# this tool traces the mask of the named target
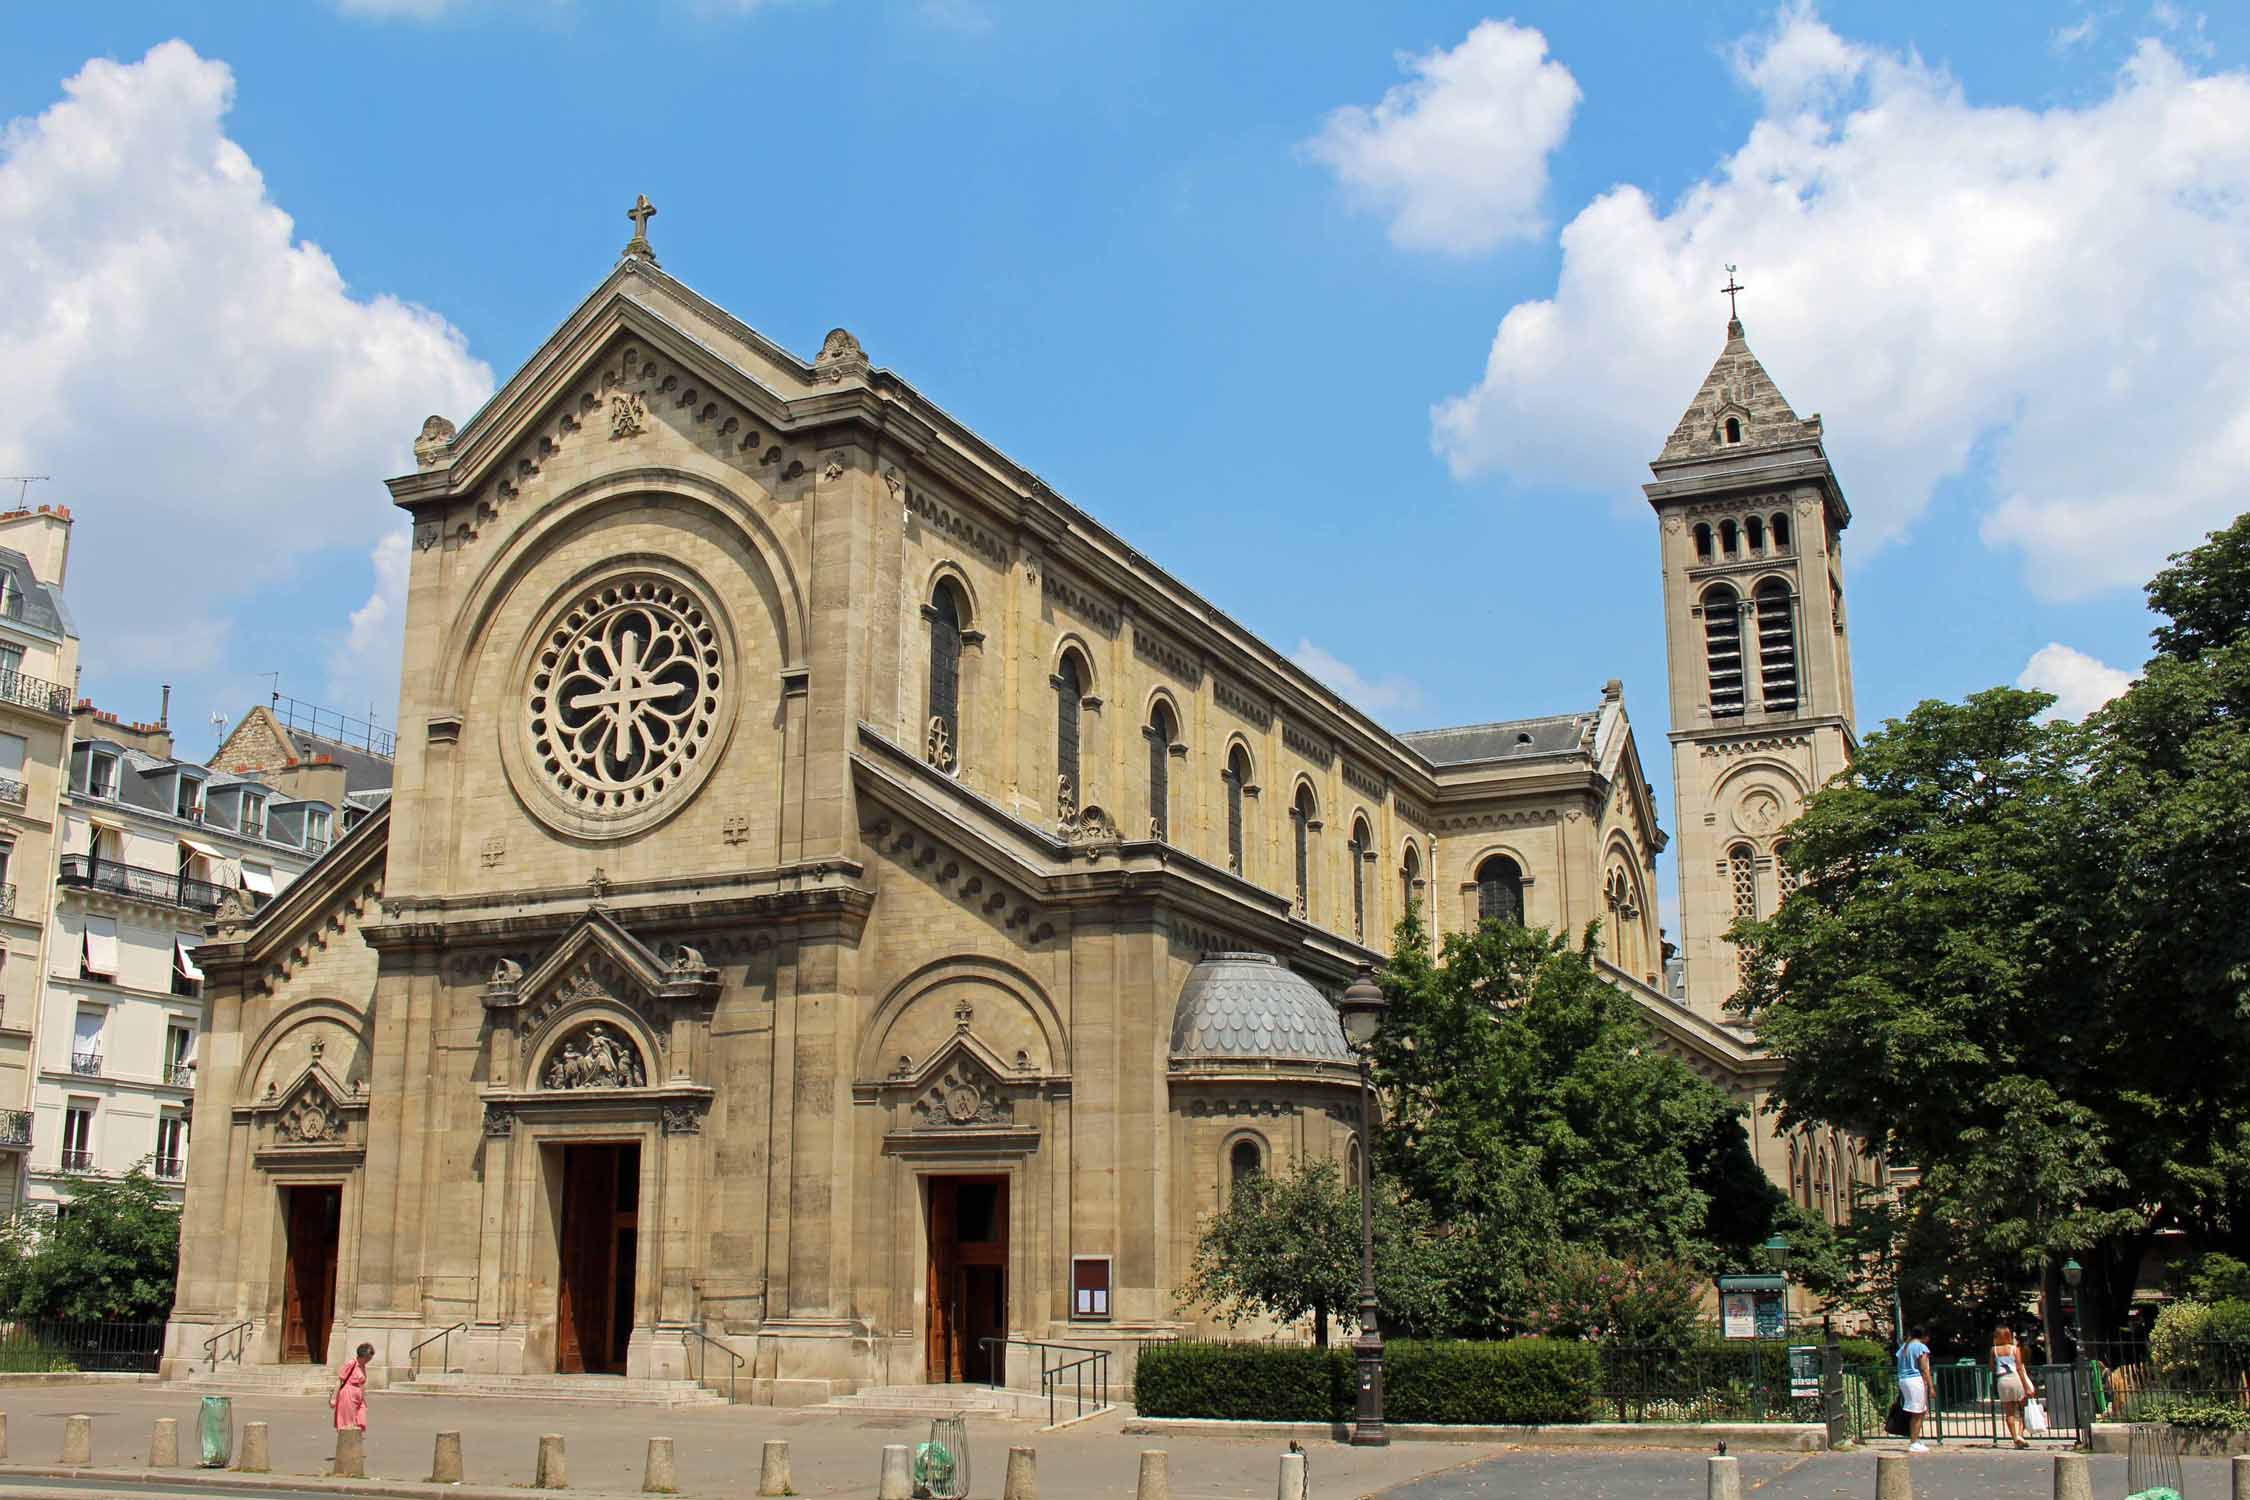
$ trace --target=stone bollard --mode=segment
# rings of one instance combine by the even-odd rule
[[[0,1412],[0,1460],[5,1460],[7,1456],[7,1429],[5,1412]]]
[[[2055,1455],[2053,1481],[2053,1500],[2094,1500],[2089,1457],[2082,1454],[2067,1453]]]
[[[237,1472],[252,1473],[267,1473],[270,1468],[269,1425],[265,1422],[246,1422],[241,1431],[241,1452],[236,1466]]]
[[[1876,1494],[1877,1500],[1912,1500],[1913,1491],[1908,1458],[1901,1454],[1883,1454],[1877,1456],[1877,1477]]]
[[[330,1477],[345,1478],[365,1478],[365,1432],[360,1427],[337,1428],[335,1451]]]
[[[1277,1494],[1277,1500],[1307,1500],[1307,1478],[1306,1455],[1301,1452],[1288,1452],[1280,1455]]]
[[[178,1466],[178,1424],[175,1418],[164,1418],[155,1420],[147,1463],[153,1468]]]
[[[769,1440],[763,1442],[758,1495],[762,1497],[786,1496],[792,1493],[788,1444],[786,1440]]]
[[[2237,1455],[2232,1460],[2231,1467],[2233,1500],[2250,1500],[2250,1455]],[[4,1441],[5,1437],[4,1414],[0,1414],[0,1457],[5,1457]]]
[[[539,1440],[533,1487],[544,1489],[563,1489],[568,1487],[564,1439],[560,1434],[543,1434]]]
[[[66,1419],[60,1459],[62,1465],[68,1467],[84,1467],[92,1464],[92,1417],[85,1415],[69,1415]]]
[[[644,1471],[643,1493],[672,1494],[677,1492],[672,1438],[667,1437],[653,1437],[648,1440]]]
[[[912,1500],[913,1488],[909,1447],[904,1444],[883,1445],[881,1456],[877,1500]]]
[[[1036,1475],[1036,1449],[1012,1445],[1009,1449],[1004,1483],[1003,1500],[1037,1500],[1038,1494]]]
[[[435,1438],[432,1471],[429,1484],[460,1484],[463,1479],[461,1436],[459,1431],[440,1431]]]
[[[1739,1460],[1732,1457],[1714,1456],[1707,1458],[1707,1500],[1741,1500]]]
[[[1168,1459],[1166,1450],[1143,1450],[1140,1455],[1139,1473],[1136,1489],[1136,1500],[1169,1500]]]

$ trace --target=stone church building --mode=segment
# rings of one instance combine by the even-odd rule
[[[836,332],[805,362],[662,271],[640,226],[615,270],[487,405],[460,425],[432,416],[392,493],[413,527],[393,796],[262,911],[226,910],[197,955],[208,984],[170,1372],[204,1366],[209,1338],[250,1366],[327,1363],[372,1342],[378,1381],[405,1378],[413,1345],[447,1328],[450,1364],[474,1372],[675,1378],[704,1367],[707,1338],[740,1357],[748,1398],[805,1404],[865,1386],[981,1378],[998,1338],[1119,1347],[1195,1324],[1174,1299],[1204,1217],[1240,1175],[1314,1156],[1353,1162],[1357,1073],[1329,1002],[1382,952],[1408,900],[1443,933],[1493,915],[1576,932],[1598,918],[1609,969],[1680,1056],[1759,1107],[1771,1065],[1719,1008],[1732,986],[1727,920],[1776,899],[1775,838],[1853,741],[1838,537],[1849,517],[1812,419],[1794,416],[1732,327],[1721,358],[1654,466],[1666,583],[1688,949],[1685,997],[1668,994],[1652,879],[1663,833],[1619,684],[1540,719],[1401,734],[1380,727]],[[1753,1134],[1771,1172],[1796,1188],[1837,1143],[1775,1140],[1761,1118]]]

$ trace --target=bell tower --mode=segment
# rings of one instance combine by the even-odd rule
[[[1783,895],[1777,855],[1806,796],[1849,765],[1856,739],[1841,539],[1851,513],[1823,447],[1820,416],[1798,417],[1748,346],[1741,321],[1729,316],[1725,347],[1651,468],[1655,478],[1643,488],[1660,521],[1686,990],[1691,1009],[1717,1020],[1739,985],[1739,959],[1724,933],[1740,914],[1770,915]]]

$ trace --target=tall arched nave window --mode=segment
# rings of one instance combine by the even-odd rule
[[[1300,786],[1291,813],[1293,828],[1295,864],[1295,898],[1297,915],[1309,917],[1310,833],[1318,816],[1312,790],[1309,786]]]
[[[952,771],[957,764],[960,744],[959,692],[964,616],[956,587],[943,580],[935,587],[930,607],[930,653],[928,677],[929,723],[926,727],[926,759],[940,771]]]
[[[1366,897],[1366,868],[1372,841],[1364,819],[1355,821],[1347,853],[1350,862],[1353,934],[1356,941],[1365,941],[1367,924]]]
[[[1172,745],[1176,735],[1176,723],[1168,706],[1160,700],[1152,708],[1148,730],[1150,836],[1160,839],[1169,839],[1169,766]]]
[[[1421,862],[1417,849],[1411,843],[1405,849],[1400,871],[1400,912],[1402,916],[1415,906],[1418,899],[1417,890],[1421,881]]]
[[[1493,855],[1479,865],[1476,875],[1478,917],[1480,921],[1493,920],[1519,925],[1524,921],[1524,906],[1522,873],[1514,860],[1504,855]]]
[[[1252,773],[1247,753],[1239,744],[1230,750],[1223,777],[1226,792],[1228,869],[1238,875],[1246,875],[1245,854],[1245,812],[1244,801]]]
[[[1081,719],[1087,678],[1076,652],[1066,651],[1061,659],[1055,679],[1057,698],[1057,763],[1060,788],[1066,790],[1074,806],[1082,799],[1080,772]]]

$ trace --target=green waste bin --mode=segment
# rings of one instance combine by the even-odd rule
[[[231,1463],[232,1422],[230,1397],[223,1395],[207,1395],[202,1398],[199,1417],[200,1467],[211,1469],[224,1469]]]

